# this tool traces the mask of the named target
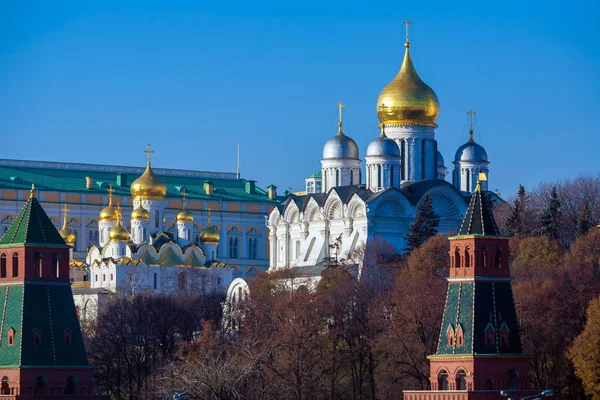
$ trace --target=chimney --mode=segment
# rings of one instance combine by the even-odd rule
[[[247,180],[245,184],[245,188],[246,192],[250,194],[254,194],[256,191],[256,181],[252,180]]]
[[[271,185],[267,187],[268,191],[268,195],[269,199],[274,200],[277,198],[277,188],[275,185]]]
[[[204,182],[204,188],[206,195],[210,195],[209,196],[213,194],[214,188],[213,182],[209,181],[205,181],[207,182]]]
[[[87,176],[86,178],[85,176],[86,184],[86,189],[93,189],[94,187],[94,178],[89,176]]]
[[[118,186],[122,187],[126,187],[127,185],[127,175],[123,173],[118,173],[117,176],[116,182]]]

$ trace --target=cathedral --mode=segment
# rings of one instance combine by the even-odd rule
[[[301,271],[319,273],[319,265],[324,266],[332,257],[341,260],[348,259],[354,251],[376,237],[388,241],[400,254],[406,246],[405,236],[415,219],[417,208],[426,196],[430,198],[435,211],[440,217],[439,233],[452,235],[457,232],[480,173],[486,176],[482,189],[487,190],[489,161],[485,149],[474,141],[473,120],[474,111],[470,111],[470,134],[468,142],[458,148],[453,163],[452,184],[446,181],[447,170],[442,155],[438,150],[435,134],[440,107],[436,93],[420,78],[413,64],[408,37],[408,20],[404,58],[398,74],[381,92],[377,101],[380,135],[370,142],[365,153],[364,178],[359,149],[355,141],[343,132],[342,104],[338,104],[340,112],[337,134],[327,140],[323,148],[320,171],[306,179],[306,193],[299,195],[292,195],[270,213],[268,221],[270,244],[270,269],[296,267]]]

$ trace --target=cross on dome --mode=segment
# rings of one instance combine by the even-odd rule
[[[405,36],[406,40],[405,47],[410,47],[409,36],[409,25],[413,23],[407,19],[401,23],[405,24],[406,33]]]
[[[473,131],[474,133],[473,126],[473,116],[477,113],[472,110],[466,113],[469,115],[469,127],[470,125],[469,132],[470,136],[469,141],[472,142],[473,142]]]
[[[147,147],[147,149],[143,151],[146,153],[147,153],[147,163],[150,164],[152,155],[154,152],[155,151],[151,149],[151,146],[148,142]]]

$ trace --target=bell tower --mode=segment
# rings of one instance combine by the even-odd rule
[[[440,399],[441,391],[452,392],[452,399],[502,399],[500,391],[510,391],[515,394],[531,394],[529,384],[530,356],[524,352],[521,341],[516,310],[513,297],[508,259],[509,253],[508,238],[501,236],[495,221],[488,193],[481,190],[481,181],[486,177],[482,173],[457,236],[450,237],[450,269],[448,289],[437,350],[434,355],[429,356],[431,391],[404,391],[404,398],[408,400]]]

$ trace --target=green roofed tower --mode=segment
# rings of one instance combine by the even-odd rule
[[[0,398],[41,399],[47,396],[55,398],[88,398],[94,393],[93,370],[88,363],[79,322],[73,299],[69,278],[69,248],[37,200],[32,189],[30,197],[0,241]]]
[[[431,391],[404,391],[405,400],[423,400],[442,399],[440,391],[454,392],[451,399],[501,399],[500,390],[509,390],[526,394],[530,391],[529,382],[530,356],[524,352],[521,342],[508,262],[509,256],[508,238],[501,236],[494,218],[488,193],[483,191],[478,182],[457,236],[450,238],[450,268],[448,290],[437,349],[434,355],[429,356]]]

